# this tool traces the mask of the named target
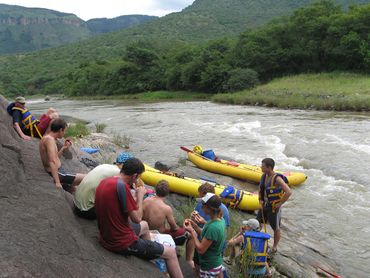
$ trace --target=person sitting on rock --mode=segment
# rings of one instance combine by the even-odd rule
[[[207,277],[222,278],[224,268],[222,264],[222,254],[225,241],[225,222],[222,217],[221,203],[221,199],[213,193],[207,193],[201,200],[204,212],[211,218],[201,229],[192,219],[186,219],[184,222],[184,226],[187,231],[189,231],[194,242],[195,247],[199,256],[199,277]]]
[[[106,178],[119,175],[121,169],[124,162],[128,159],[134,157],[129,152],[123,152],[118,155],[114,164],[103,164],[96,167],[87,174],[83,179],[80,184],[77,188],[74,197],[74,211],[76,215],[83,218],[91,220],[96,219],[95,206],[95,197],[96,189],[102,180]]]
[[[17,97],[14,102],[10,103],[7,108],[8,113],[12,116],[14,128],[20,137],[25,140],[29,140],[33,137],[40,138],[47,132],[49,127],[52,120],[58,118],[59,116],[55,109],[49,108],[47,112],[41,116],[40,120],[37,120],[35,117],[25,106],[26,101],[24,97]]]
[[[198,272],[199,268],[199,256],[195,249],[194,241],[195,240],[191,239],[187,241],[186,248],[186,259],[189,265],[193,268]],[[203,206],[201,202],[198,202],[194,210],[191,215],[191,219],[201,228],[210,220],[210,216],[206,214],[204,210],[203,211]],[[206,182],[201,185],[198,189],[199,196],[200,198],[204,197],[208,193],[215,193],[215,187],[211,184]],[[220,207],[222,212],[226,227],[230,226],[229,212],[227,207],[222,203]]]
[[[250,219],[243,222],[239,233],[227,242],[227,247],[231,248],[231,253],[229,258],[225,258],[224,261],[228,264],[232,264],[235,258],[239,258],[241,270],[242,273],[253,277],[260,277],[264,276],[271,277],[271,272],[267,260],[267,247],[270,236],[260,231],[260,224],[258,220],[254,219]]]
[[[143,220],[147,221],[149,226],[149,230],[157,230],[161,233],[166,234],[170,234],[174,240],[176,245],[184,245],[188,236],[188,234],[185,229],[178,226],[173,215],[173,211],[171,207],[165,203],[165,199],[170,193],[168,181],[162,180],[155,186],[156,196],[151,197],[144,200],[143,205]],[[168,222],[169,228],[165,227]]]
[[[72,144],[70,140],[66,139],[62,148],[58,151],[56,140],[63,137],[67,128],[67,123],[63,119],[59,118],[54,120],[51,124],[50,132],[41,139],[39,145],[39,149],[42,162],[45,169],[53,178],[57,188],[62,188],[67,191],[71,192],[71,193],[75,191],[75,187],[80,184],[80,183],[85,176],[85,174],[68,174],[61,166],[60,156],[62,155],[64,151],[70,148]]]
[[[145,187],[141,186],[136,188],[136,202],[132,196],[130,190],[132,186],[138,179],[145,170],[143,163],[137,158],[129,158],[123,165],[119,176],[104,179],[99,185],[96,190],[95,203],[95,207],[100,235],[100,242],[107,250],[125,255],[134,255],[144,259],[153,260],[151,259],[162,258],[166,261],[168,271],[171,277],[182,278],[183,276],[180,268],[175,249],[150,240],[150,233],[145,234],[140,239],[130,225],[130,220],[137,224],[142,221],[143,209],[143,198],[146,191]]]

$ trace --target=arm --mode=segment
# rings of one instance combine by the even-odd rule
[[[178,229],[178,227],[174,218],[173,213],[171,207],[168,206],[166,213],[166,217],[167,221],[170,226],[171,231],[174,231]]]
[[[138,187],[136,191],[137,196],[136,201],[138,209],[128,212],[129,216],[134,223],[140,223],[142,219],[143,213],[143,198],[146,192],[146,191],[145,187]]]
[[[186,230],[190,233],[194,241],[195,247],[199,254],[201,254],[201,255],[205,253],[211,245],[213,241],[208,239],[204,237],[202,240],[203,241],[199,241],[197,233],[194,229],[193,227],[190,219],[186,219],[184,222],[184,226]]]
[[[58,173],[58,163],[57,159],[59,159],[56,150],[55,144],[51,138],[45,138],[45,145],[47,156],[48,164],[50,169],[50,173],[51,173],[55,183],[56,187],[61,188],[62,188],[62,185],[61,185]]]
[[[14,125],[14,128],[20,137],[25,140],[29,140],[32,138],[29,136],[25,135],[20,127],[18,122],[14,122],[13,127]]]
[[[58,152],[58,157],[60,158],[62,155],[64,151],[65,150],[69,148],[72,144],[70,140],[71,139],[66,139],[63,146],[62,147]]]
[[[288,185],[285,183],[281,177],[278,177],[276,181],[278,185],[282,188],[285,194],[284,195],[279,202],[275,204],[275,208],[279,208],[280,207],[289,199],[292,194],[292,192]]]

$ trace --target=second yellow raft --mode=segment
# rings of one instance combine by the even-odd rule
[[[229,176],[237,178],[242,180],[246,180],[254,182],[259,183],[261,178],[263,174],[261,167],[244,164],[241,164],[224,160],[222,160],[219,162],[213,161],[191,151],[187,151],[188,159],[198,167],[204,170],[211,172]],[[289,182],[288,185],[293,186],[298,185],[304,182],[308,178],[304,173],[296,172],[291,172],[275,171],[275,172],[283,174],[286,176]]]

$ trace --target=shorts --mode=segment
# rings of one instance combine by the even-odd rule
[[[272,208],[273,207],[264,207],[263,210],[263,216],[262,214],[262,210],[260,210],[258,211],[257,220],[261,223],[263,223],[264,219],[265,221],[267,220],[274,231],[280,229],[281,223],[281,213],[282,209],[280,208],[276,209],[273,213]]]
[[[181,227],[174,231],[168,230],[167,230],[163,233],[171,235],[176,245],[184,245],[186,241],[189,236],[189,233],[183,228]]]
[[[76,215],[82,218],[90,220],[95,220],[96,218],[95,206],[90,209],[86,211],[83,211],[79,209],[75,204],[73,210]]]
[[[134,231],[137,236],[139,236],[141,230],[141,226],[139,222],[139,225],[138,223],[130,222],[130,226]]]
[[[219,266],[208,270],[204,270],[200,269],[199,276],[201,278],[214,278],[219,276],[219,274],[223,272],[224,268],[222,265]]]
[[[71,188],[74,181],[76,177],[76,175],[71,174],[67,174],[63,168],[59,168],[58,170],[58,174],[60,182],[62,185],[64,190],[69,191]],[[48,172],[51,177],[53,175],[49,172]]]
[[[138,257],[143,259],[150,260],[156,259],[163,255],[164,250],[164,246],[161,244],[153,241],[141,239],[142,238],[138,238],[138,240],[136,241],[129,247],[125,250],[123,250],[119,253],[123,255],[134,255]]]

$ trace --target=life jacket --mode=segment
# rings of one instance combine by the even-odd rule
[[[275,173],[271,179],[266,185],[266,174],[263,174],[261,180],[260,186],[261,190],[262,197],[263,201],[265,192],[266,194],[267,201],[270,206],[274,207],[275,203],[279,202],[284,195],[285,194],[282,188],[280,187],[275,186],[277,177],[281,177],[284,181],[284,182],[288,184],[288,179],[284,175],[279,173]]]
[[[243,235],[244,239],[244,250],[242,254],[242,260],[247,258],[247,266],[265,266],[267,261],[267,254],[268,240],[271,236],[269,234],[261,232],[250,231],[246,231]]]
[[[19,107],[16,105],[15,105],[11,108],[12,112],[18,109],[22,114],[22,116],[21,129],[25,130],[29,130],[30,132],[31,137],[35,137],[36,133],[39,135],[39,138],[42,138],[42,136],[38,128],[37,127],[38,122],[39,122],[31,113],[27,108],[23,107]]]

